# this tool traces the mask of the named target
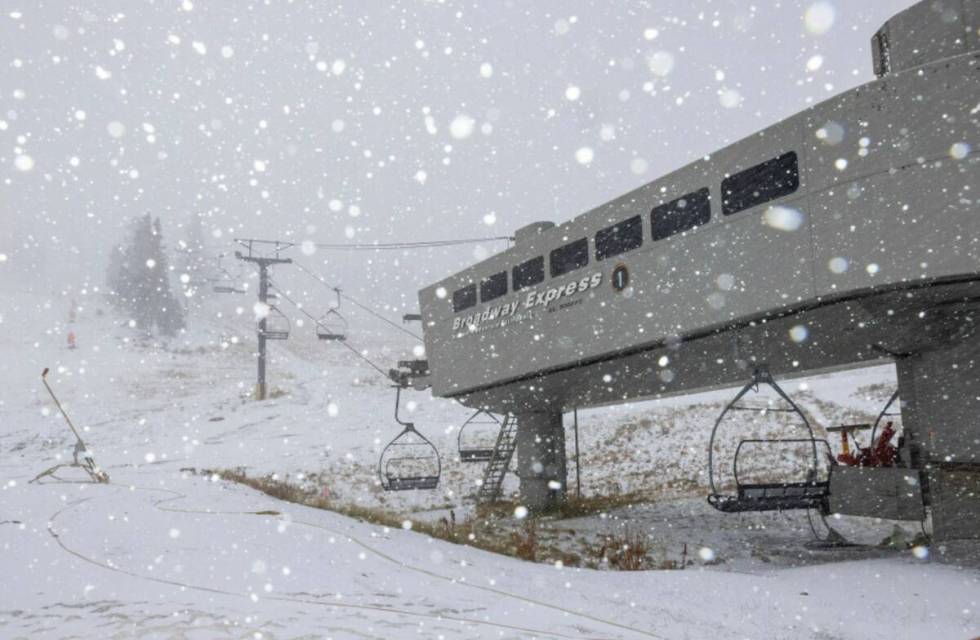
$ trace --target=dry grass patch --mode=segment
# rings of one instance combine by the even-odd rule
[[[536,518],[530,518],[525,520],[520,530],[516,532],[511,533],[511,539],[514,545],[516,556],[522,559],[533,562],[537,561],[539,548],[538,529],[538,523]]]
[[[552,514],[517,520],[513,514],[518,503],[503,501],[478,507],[474,517],[458,520],[454,510],[450,509],[447,515],[434,522],[413,520],[408,516],[383,509],[336,501],[313,490],[270,476],[251,477],[242,468],[199,471],[204,475],[216,474],[222,479],[244,485],[277,499],[314,508],[328,510],[365,522],[393,529],[401,529],[405,520],[410,520],[412,530],[434,538],[528,561],[558,563],[571,567],[584,566],[622,570],[675,569],[678,563],[666,559],[656,560],[651,556],[649,542],[643,535],[631,533],[628,529],[620,534],[604,534],[596,542],[580,541],[581,556],[558,542],[563,534],[575,535],[575,531],[563,529],[558,525],[561,519],[587,516],[648,502],[652,497],[636,493],[570,499],[564,508]],[[185,470],[198,473],[194,468]]]
[[[601,536],[599,543],[591,546],[591,557],[599,568],[606,568],[625,571],[664,570],[672,570],[685,567],[687,563],[687,545],[685,544],[681,563],[665,557],[657,559],[651,554],[651,548],[648,536],[641,533],[632,533],[627,526],[620,534],[608,533]]]
[[[381,509],[334,501],[316,492],[269,476],[253,477],[246,474],[243,469],[200,470],[201,475],[217,475],[222,479],[244,485],[277,499],[314,508],[332,511],[362,521],[398,530],[408,518],[402,515]],[[493,518],[475,518],[457,521],[454,510],[449,515],[434,523],[423,521],[411,521],[411,528],[415,531],[444,541],[468,546],[495,553],[521,558],[526,551],[526,544],[522,546],[521,541],[508,536],[509,531]]]

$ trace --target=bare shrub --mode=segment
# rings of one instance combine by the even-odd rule
[[[632,534],[627,526],[621,534],[606,533],[601,538],[601,544],[594,546],[592,550],[595,558],[600,564],[619,570],[628,571],[636,571],[654,568],[674,568],[661,566],[655,567],[649,555],[649,545],[645,534]]]
[[[538,538],[538,524],[536,518],[529,518],[524,522],[520,531],[511,534],[511,538],[515,548],[515,555],[519,558],[529,561],[536,561],[538,552],[539,541]]]

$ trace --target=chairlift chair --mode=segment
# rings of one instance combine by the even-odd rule
[[[212,289],[215,293],[228,293],[243,294],[247,292],[243,289],[240,289],[235,286],[235,281],[229,277],[223,277],[215,280]]]
[[[348,331],[348,324],[346,320],[339,312],[341,301],[339,288],[334,289],[337,295],[337,302],[336,306],[328,310],[316,323],[316,335],[319,340],[332,341],[342,341],[346,340]]]
[[[398,368],[389,369],[388,375],[390,379],[395,385],[405,388],[410,386],[420,391],[428,388],[432,385],[429,382],[430,371],[427,359],[414,359],[412,360],[402,360],[398,361]]]
[[[239,289],[236,285],[235,279],[226,271],[222,274],[215,278],[214,283],[210,289],[216,293],[245,293],[245,289]]]
[[[493,458],[494,446],[502,425],[498,418],[482,407],[469,417],[459,429],[457,440],[458,453],[461,462],[487,462]],[[487,432],[492,429],[494,437],[488,443]],[[463,432],[467,433],[465,438]],[[474,436],[474,432],[479,435]]]
[[[286,340],[289,336],[291,325],[289,318],[273,305],[270,305],[268,314],[265,319],[265,327],[261,334],[268,340]]]
[[[218,261],[217,272],[213,280],[212,290],[216,293],[226,293],[245,294],[246,290],[237,286],[237,278],[230,273],[227,269],[221,266],[222,255],[218,255]]]
[[[386,491],[421,490],[430,490],[437,488],[441,473],[441,461],[438,451],[432,443],[415,429],[414,423],[401,421],[399,417],[399,410],[401,386],[396,386],[395,421],[405,428],[383,449],[379,458],[378,473],[382,488]]]
[[[799,408],[774,380],[765,368],[755,370],[752,378],[718,416],[711,433],[708,452],[709,480],[711,492],[708,498],[709,504],[720,511],[728,513],[800,509],[817,509],[822,514],[829,513],[829,478],[819,479],[820,469],[818,447],[824,447],[830,462],[830,447],[826,440],[816,438],[808,420]],[[716,485],[715,472],[714,446],[719,427],[732,411],[754,411],[761,414],[781,412],[794,414],[799,417],[808,434],[807,438],[775,439],[743,439],[737,446],[734,454],[732,472],[735,485],[735,493],[722,493]],[[739,461],[745,445],[787,446],[801,444],[807,445],[810,466],[805,480],[791,480],[780,482],[768,482],[746,481],[739,473]],[[760,384],[768,385],[788,406],[784,408],[758,407],[747,407],[737,403],[751,391],[758,391]]]
[[[347,339],[348,326],[346,320],[332,309],[330,309],[316,323],[316,335],[319,340],[332,341],[343,341]]]

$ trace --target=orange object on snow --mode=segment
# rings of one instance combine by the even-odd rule
[[[69,349],[76,349],[76,336],[73,331],[70,331],[67,336],[68,346]]]

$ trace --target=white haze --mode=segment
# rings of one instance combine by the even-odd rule
[[[214,251],[231,251],[233,235],[322,242],[380,242],[502,235],[537,219],[564,220],[871,77],[869,38],[886,18],[909,4],[906,0],[855,2],[561,2],[417,2],[375,3],[200,1],[5,2],[0,17],[0,255],[0,286],[5,290],[71,290],[103,283],[107,250],[121,239],[124,219],[146,212],[162,219],[166,241],[173,247],[191,215],[201,215]],[[402,254],[294,253],[352,292],[414,309],[416,289],[506,245],[491,244]],[[276,278],[288,285],[302,283],[296,270],[283,269]]]

